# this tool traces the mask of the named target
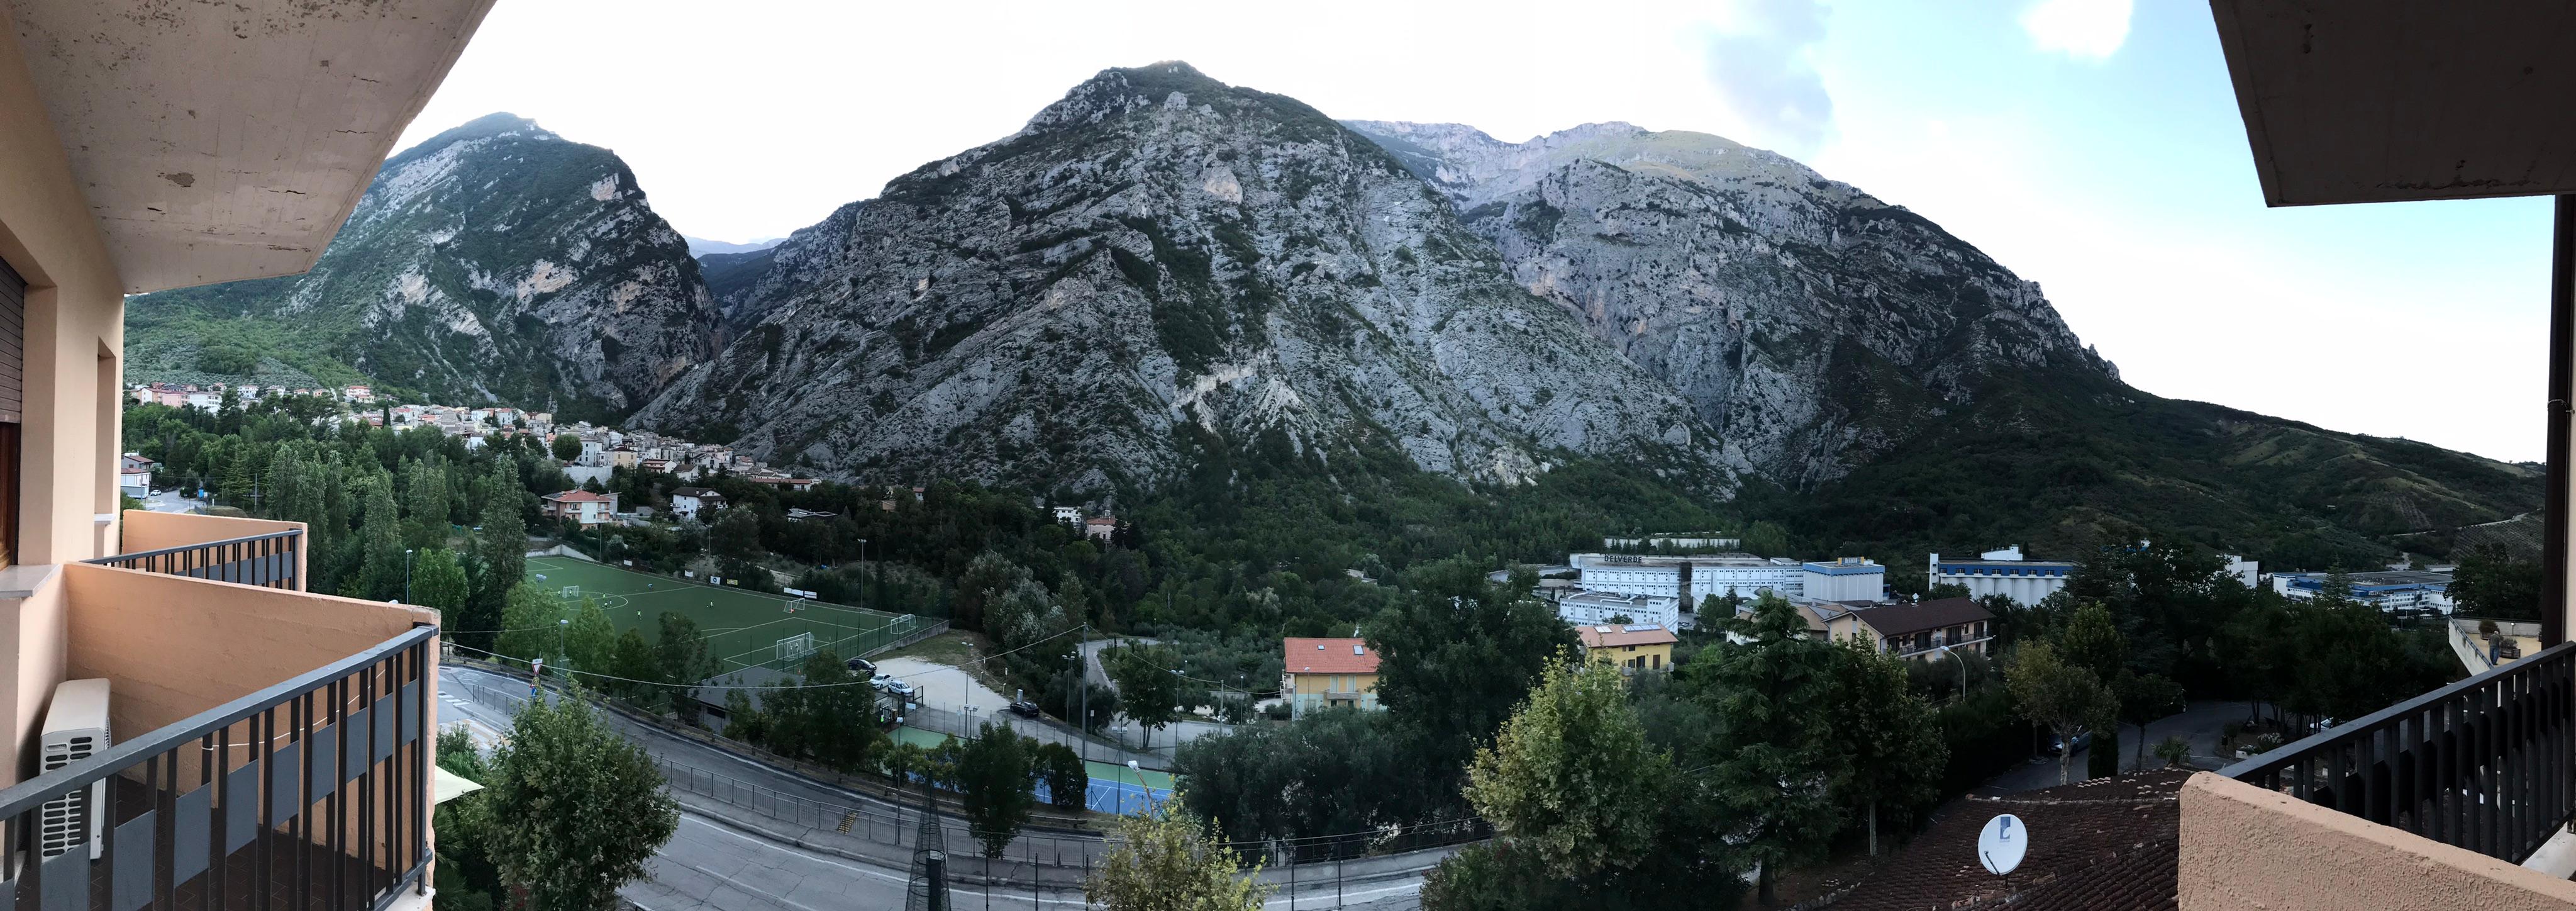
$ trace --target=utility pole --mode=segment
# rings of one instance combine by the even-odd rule
[[[1075,651],[1077,676],[1076,688],[1080,699],[1080,708],[1076,722],[1077,727],[1083,736],[1077,741],[1083,751],[1081,758],[1088,762],[1087,748],[1089,736],[1087,707],[1088,695],[1088,659],[1086,653],[1088,626],[1087,622],[1082,625]]]

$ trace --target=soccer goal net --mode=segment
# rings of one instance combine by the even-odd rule
[[[789,669],[812,655],[818,650],[813,634],[809,632],[797,634],[779,639],[774,646],[774,656],[781,670]]]
[[[562,587],[560,593],[560,597],[564,600],[568,601],[577,600],[581,594],[579,585],[568,585]]]

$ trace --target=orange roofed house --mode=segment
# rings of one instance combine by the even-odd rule
[[[1631,625],[1591,625],[1576,627],[1587,659],[1604,660],[1622,667],[1623,673],[1669,670],[1672,666],[1672,651],[1679,639],[1673,632],[1657,624],[1635,624]]]
[[[569,490],[543,496],[545,516],[574,523],[585,529],[612,522],[619,496],[615,493],[597,494],[581,490]]]
[[[119,510],[125,296],[303,272],[312,267],[482,20],[492,0],[394,0],[339,4],[270,0],[144,6],[83,0],[0,0],[0,668],[0,901],[0,908],[262,907],[417,911],[430,906],[439,633],[435,611],[307,593],[302,523]]]
[[[1288,698],[1292,717],[1302,717],[1307,711],[1346,706],[1372,710],[1380,708],[1375,691],[1381,657],[1360,638],[1285,638],[1283,646],[1285,664],[1281,692]]]

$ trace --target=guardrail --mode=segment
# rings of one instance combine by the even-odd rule
[[[2576,814],[2576,662],[2576,643],[2564,643],[2233,765],[2220,774],[2515,864],[2525,860]]]
[[[300,569],[304,532],[301,528],[263,534],[93,559],[86,563],[164,574],[290,590],[304,590]]]
[[[427,678],[434,627],[420,627],[341,660],[120,744],[0,792],[0,869],[16,876],[0,885],[0,908],[177,908],[182,898],[195,907],[380,908],[403,888],[425,896],[432,760],[421,728],[437,683]]]

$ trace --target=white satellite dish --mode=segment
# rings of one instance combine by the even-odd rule
[[[1978,856],[1981,863],[1988,871],[1997,875],[2009,874],[2017,868],[2024,858],[2028,847],[2028,832],[2022,821],[2012,814],[2001,814],[1992,819],[1983,827],[1978,840]]]

